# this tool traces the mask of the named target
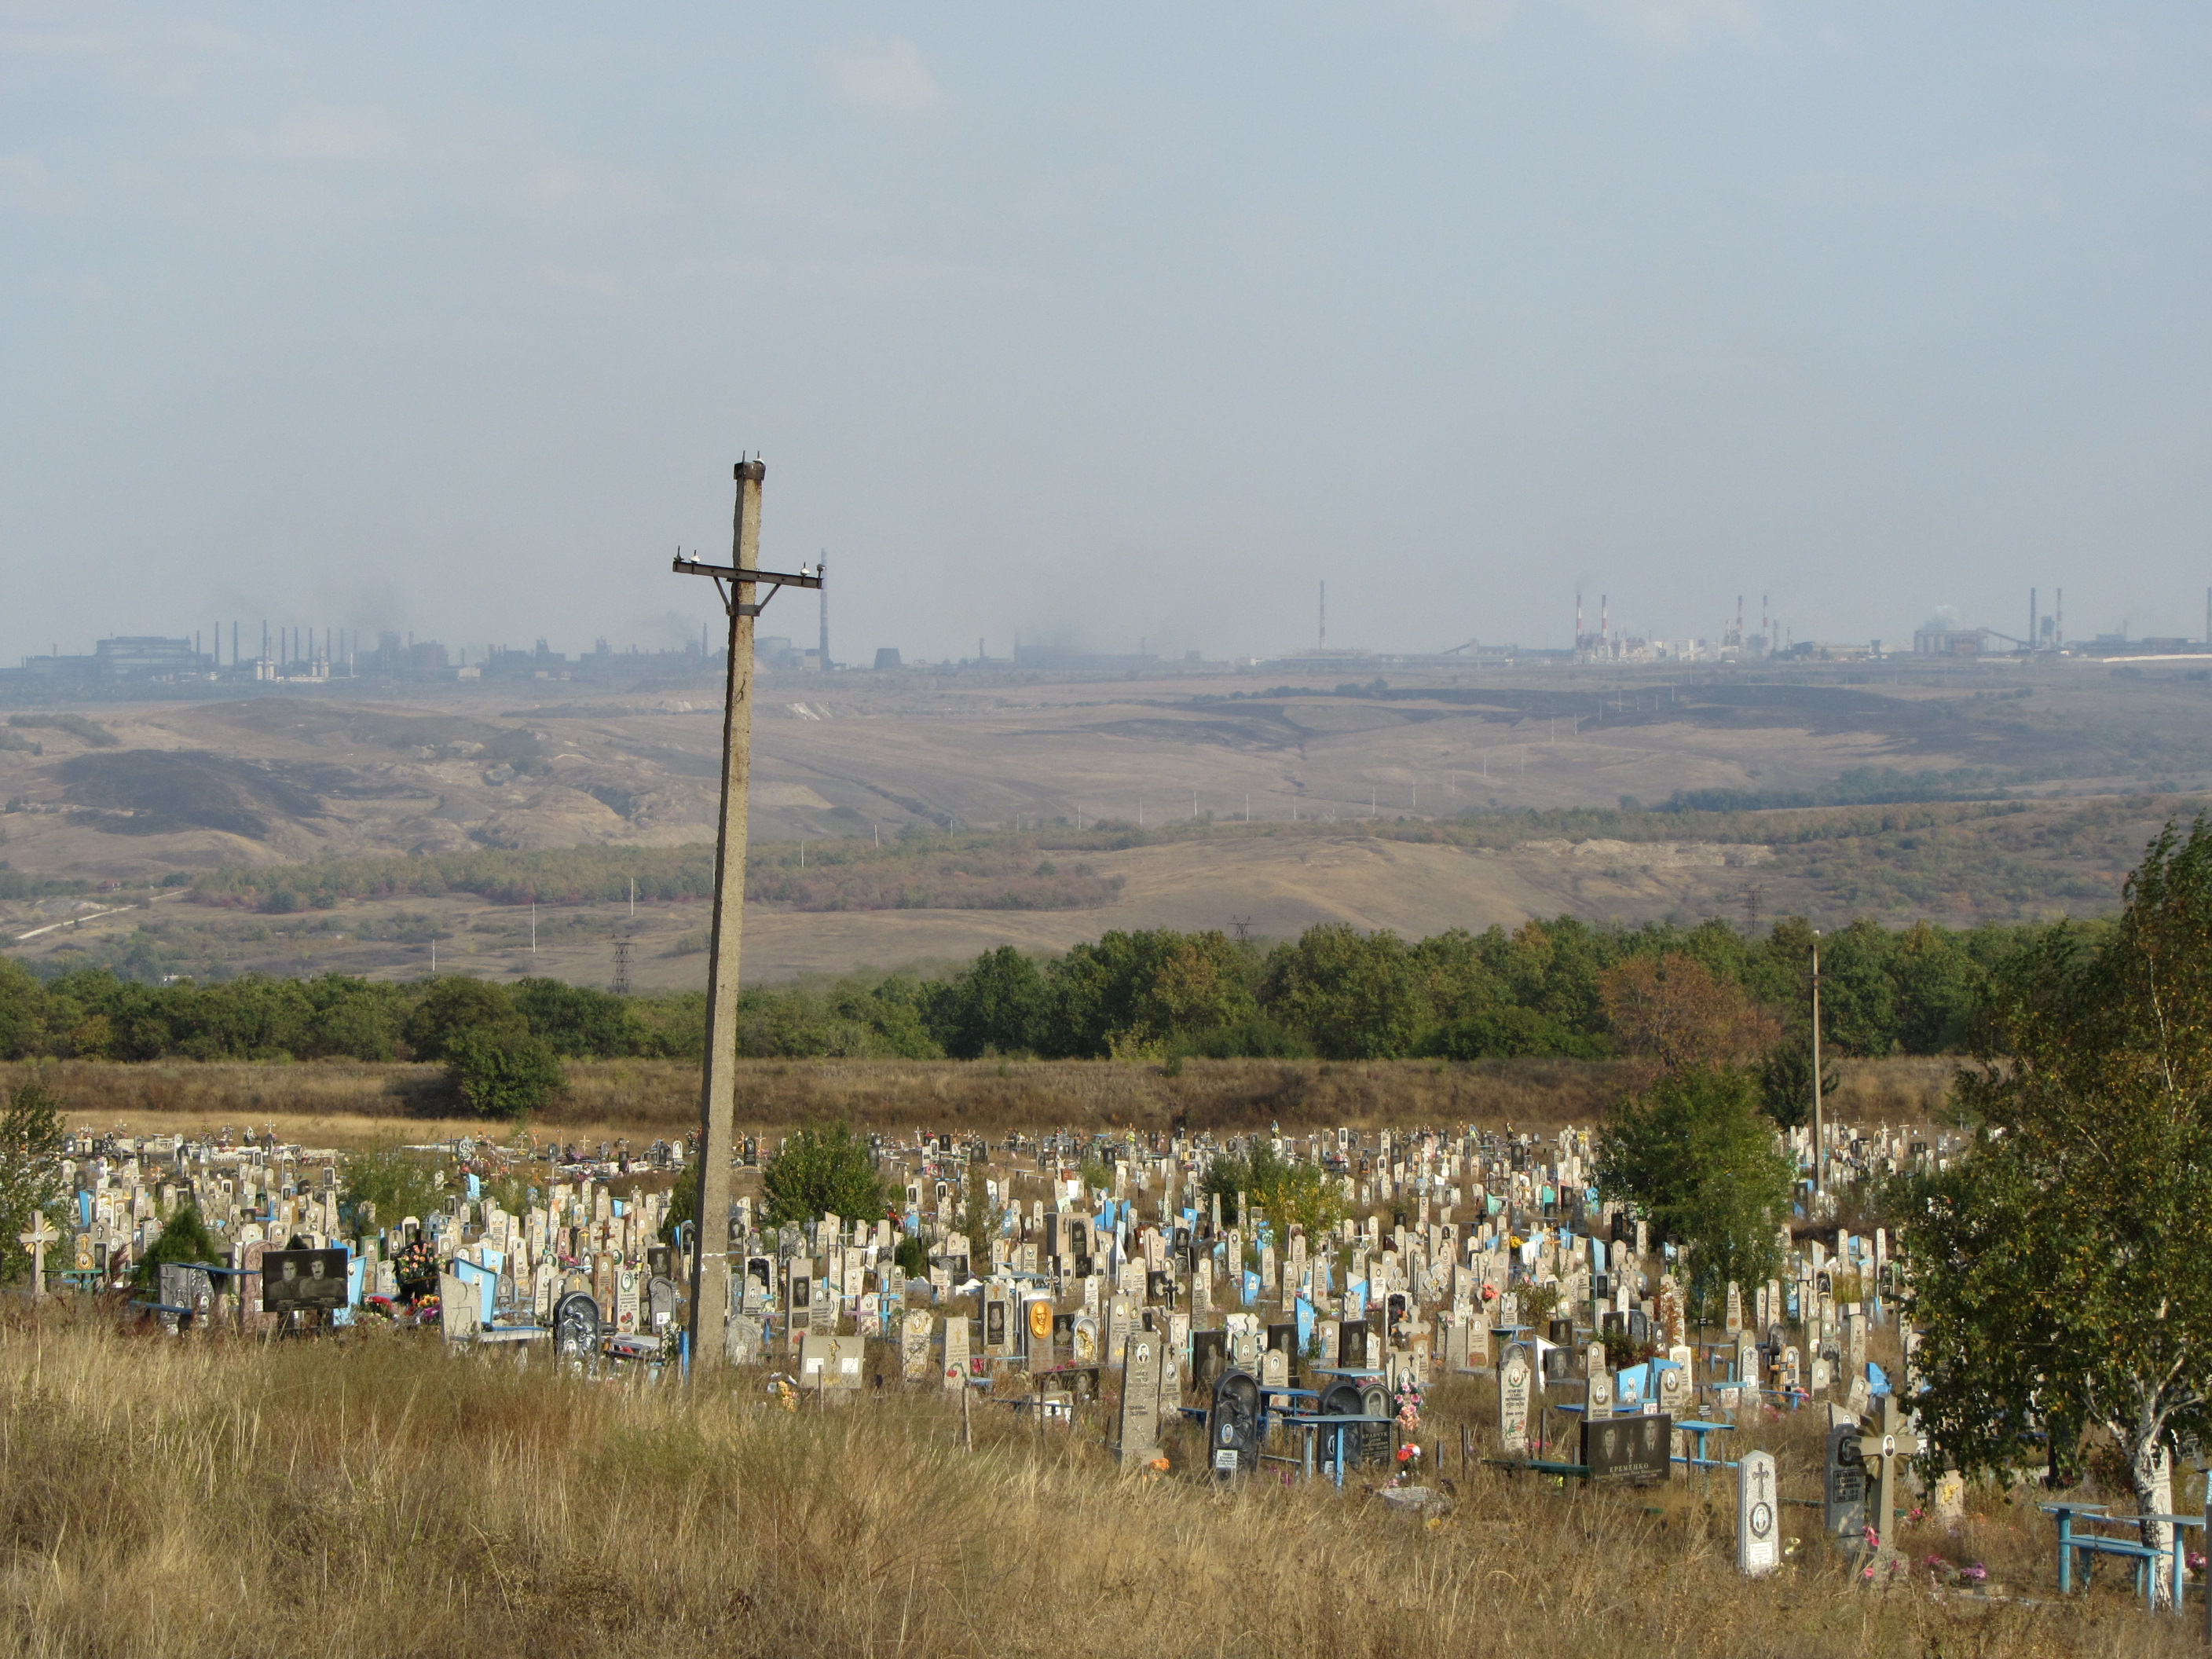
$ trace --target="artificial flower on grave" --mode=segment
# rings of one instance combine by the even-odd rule
[[[1422,1449],[1418,1443],[1408,1442],[1400,1446],[1395,1455],[1399,1468],[1393,1484],[1401,1486],[1408,1485],[1418,1474],[1418,1464],[1422,1454]]]
[[[1409,1370],[1401,1374],[1396,1388],[1395,1397],[1396,1413],[1400,1425],[1409,1432],[1418,1427],[1422,1398],[1419,1383],[1413,1373]]]

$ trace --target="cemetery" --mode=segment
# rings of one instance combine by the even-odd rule
[[[690,1145],[538,1145],[526,1133],[350,1153],[246,1131],[143,1138],[78,1126],[59,1142],[65,1224],[27,1233],[40,1295],[13,1302],[0,1346],[13,1441],[60,1431],[46,1399],[152,1484],[146,1513],[109,1515],[93,1467],[38,1476],[128,1582],[16,1572],[18,1607],[78,1632],[175,1618],[254,1646],[258,1615],[146,1564],[198,1505],[151,1449],[191,1447],[240,1486],[291,1577],[336,1573],[354,1619],[401,1618],[416,1559],[440,1650],[527,1628],[583,1649],[617,1629],[725,1652],[917,1646],[1063,1651],[1046,1604],[1173,1650],[1334,1651],[1352,1644],[1490,1652],[1562,1635],[1701,1653],[1725,1630],[1753,1651],[1893,1652],[1969,1641],[1985,1651],[2142,1652],[2199,1644],[2204,1609],[2185,1559],[2184,1619],[2148,1612],[2148,1586],[2176,1573],[2104,1494],[2045,1513],[2045,1470],[1975,1486],[1921,1462],[1905,1257],[1887,1224],[1854,1224],[1886,1182],[1962,1157],[1960,1133],[1924,1121],[1790,1131],[1794,1201],[1759,1281],[1718,1281],[1601,1183],[1603,1128],[1336,1130],[1309,1134],[830,1133],[750,1133],[736,1145],[719,1364],[691,1352]],[[400,1518],[353,1459],[406,1460],[364,1420],[330,1421],[335,1398],[394,1425],[423,1413],[445,1437],[417,1449],[445,1541],[401,1545]],[[807,1139],[848,1142],[878,1184],[871,1212],[778,1215],[777,1160]],[[365,1195],[398,1164],[416,1180],[402,1214]],[[16,1534],[65,1545],[34,1503]],[[293,1584],[247,1598],[305,1616]],[[306,1455],[319,1474],[297,1488],[275,1473]],[[978,1592],[996,1609],[981,1632],[961,1611]]]
[[[2212,1429],[2212,1304],[2193,1232],[2212,1206],[2212,823],[2154,842],[2115,921],[2030,935],[1972,1002],[1972,1044],[1934,1112],[1827,1115],[1816,943],[1805,1044],[1681,951],[1638,965],[1607,1006],[1628,1055],[1594,1122],[1419,1110],[1257,1127],[1099,1123],[1036,1091],[1029,1121],[988,1127],[887,1109],[778,1122],[749,1111],[738,1063],[747,713],[729,721],[698,1130],[680,1140],[541,1139],[528,1127],[347,1148],[260,1131],[68,1124],[42,1081],[18,1083],[0,1126],[0,1243],[21,1284],[0,1312],[0,1444],[6,1447],[12,1645],[22,1652],[1068,1653],[1105,1646],[1171,1653],[2148,1654],[2198,1650],[2212,1633],[2203,1434]],[[753,566],[763,463],[741,462],[735,563],[676,562],[726,595],[735,711],[761,586],[821,584]],[[1180,1069],[1130,1025],[1108,1047],[1117,1067]],[[1945,972],[1924,939],[1899,957],[1911,975]]]

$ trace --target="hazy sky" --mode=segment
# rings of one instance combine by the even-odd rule
[[[1316,580],[1328,578],[1332,645],[1566,644],[1575,583],[1610,593],[1616,628],[1698,635],[1764,589],[1800,637],[1901,640],[1939,605],[2019,633],[2030,585],[2065,588],[2067,631],[2202,632],[2212,562],[2212,14],[2201,5],[1561,0],[1362,6],[0,6],[0,657],[243,617],[568,648],[696,638],[711,594],[666,569],[675,545],[726,552],[733,459],[766,454],[768,562],[830,556],[836,656],[1002,654],[1014,639],[1266,655],[1312,641]],[[784,598],[763,630],[811,635],[811,601]]]

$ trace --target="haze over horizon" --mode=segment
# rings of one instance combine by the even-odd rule
[[[112,3],[0,7],[0,264],[9,371],[0,432],[1,658],[241,620],[432,633],[453,643],[682,643],[714,611],[707,585],[668,574],[673,548],[726,552],[733,459],[767,456],[766,561],[831,560],[835,654],[957,658],[1021,637],[1103,650],[1262,656],[1310,647],[1323,576],[1332,646],[1434,651],[1470,640],[1566,646],[1577,582],[1626,633],[1715,637],[1741,592],[1805,637],[1899,642],[1936,609],[2016,634],[2031,587],[2065,590],[2068,633],[2203,634],[2212,568],[2212,320],[2206,306],[2212,17],[2185,5],[1775,5],[1759,0],[1475,0],[1371,9],[655,8],[392,6],[354,12]],[[811,637],[811,606],[787,598],[763,629]]]

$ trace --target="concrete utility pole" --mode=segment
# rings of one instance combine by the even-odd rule
[[[761,586],[821,587],[818,574],[783,575],[760,571],[757,567],[765,463],[755,458],[738,464],[732,566],[715,567],[676,556],[675,572],[711,576],[724,600],[729,621],[726,682],[725,757],[717,846],[715,895],[710,954],[707,1047],[702,1097],[696,1236],[691,1278],[689,1329],[692,1376],[697,1379],[720,1370],[726,1363],[729,1279],[728,1247],[731,1171],[735,1123],[735,1072],[750,749],[750,677],[756,618],[765,602],[755,599]]]
[[[1811,993],[1812,1032],[1811,1042],[1814,1182],[1815,1199],[1825,1196],[1825,1155],[1821,1067],[1820,999],[1819,933],[1814,933],[1812,950],[1812,973]]]

